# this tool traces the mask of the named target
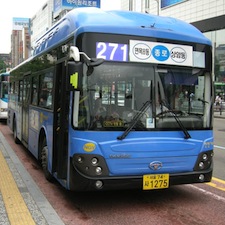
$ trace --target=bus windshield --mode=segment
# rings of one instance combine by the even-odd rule
[[[180,129],[180,125],[175,118],[179,118],[179,120],[186,129],[206,129],[211,126],[210,121],[206,119],[211,112],[211,97],[207,95],[207,90],[205,87],[210,81],[210,75],[202,69],[197,69],[180,67],[166,67],[150,64],[106,62],[100,66],[95,68],[93,73],[83,79],[83,89],[80,93],[78,120],[78,129],[93,130],[126,130],[137,116],[138,118],[133,129],[139,131],[157,129],[175,130]],[[144,108],[146,101],[150,103]]]

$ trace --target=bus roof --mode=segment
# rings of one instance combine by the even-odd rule
[[[191,25],[175,18],[158,16],[145,13],[141,13],[129,11],[114,10],[112,11],[104,11],[98,8],[87,7],[85,8],[77,8],[72,10],[68,13],[39,39],[36,42],[34,53],[36,55],[66,39],[74,34],[78,35],[84,32],[94,32],[101,33],[118,34],[140,36],[160,38],[164,39],[182,41],[211,45],[211,41],[204,36],[198,29]]]

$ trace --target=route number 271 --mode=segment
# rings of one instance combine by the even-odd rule
[[[106,60],[115,61],[128,61],[128,45],[126,44],[113,43],[101,42],[97,42],[96,45],[96,57],[98,58],[102,58]]]

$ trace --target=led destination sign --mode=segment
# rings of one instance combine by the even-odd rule
[[[101,42],[97,42],[96,45],[96,54],[97,58],[102,58],[106,60],[115,61],[128,61],[128,47],[126,44],[112,43]]]
[[[137,62],[155,63],[160,64],[176,65],[185,66],[193,66],[193,47],[191,46],[172,44],[153,42],[142,41],[130,40],[129,54],[130,60],[130,61]]]
[[[188,66],[193,66],[193,47],[191,46],[172,44],[163,43],[155,42],[151,42],[135,40],[130,40],[129,48],[127,44],[114,43],[102,42],[96,42],[96,58],[102,58],[109,61],[124,61],[124,62],[128,61],[137,62],[152,63],[173,65]]]

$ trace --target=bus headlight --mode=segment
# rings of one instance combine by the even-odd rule
[[[92,158],[91,162],[93,166],[96,166],[98,163],[98,159],[94,157],[95,158]]]
[[[101,175],[102,171],[102,168],[98,166],[98,168],[97,166],[95,170],[97,175]]]
[[[85,175],[94,177],[99,176],[97,177],[107,176],[109,175],[109,171],[105,160],[101,155],[91,154],[74,154],[72,158],[72,163],[74,168]]]
[[[205,162],[206,160],[207,162],[208,156],[207,154],[203,154],[202,158]]]
[[[200,162],[199,164],[199,168],[202,169],[204,169],[204,162]]]
[[[199,155],[196,163],[194,169],[196,171],[202,170],[206,170],[206,169],[210,168],[210,167],[212,163],[213,157],[213,152],[212,150],[210,151],[204,152]]]

